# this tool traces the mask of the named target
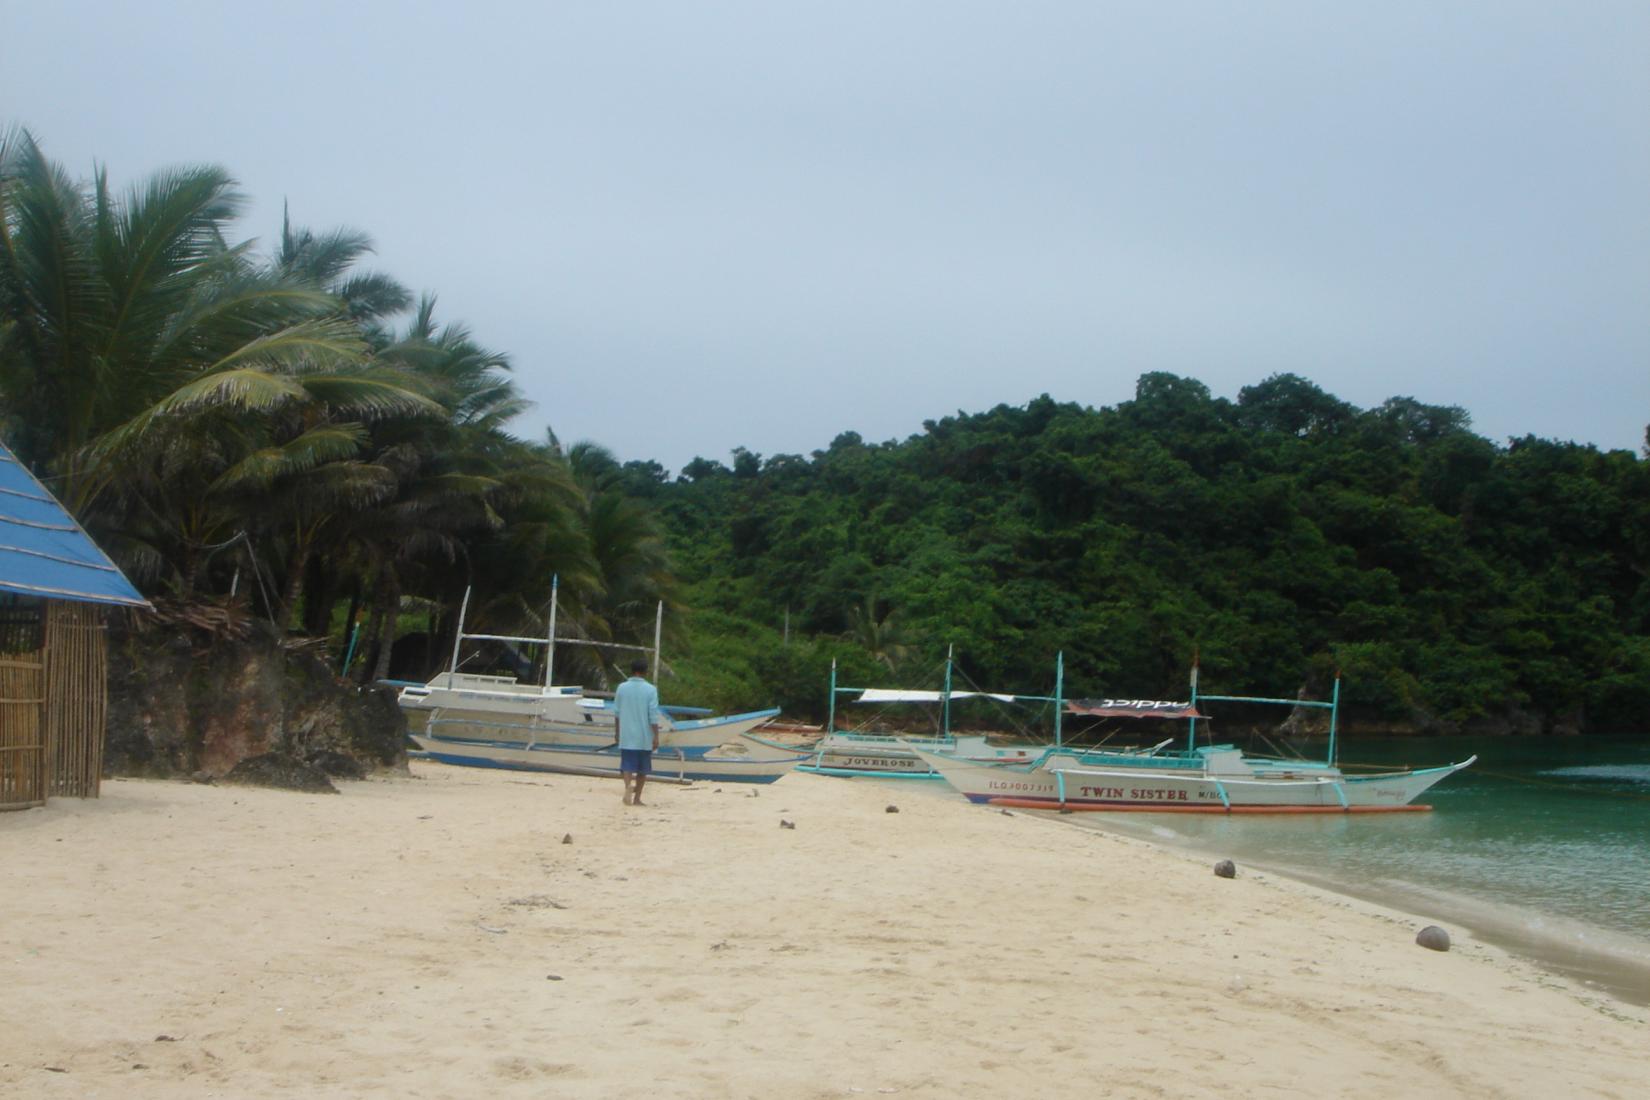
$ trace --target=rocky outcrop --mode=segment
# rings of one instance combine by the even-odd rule
[[[314,793],[337,793],[337,789],[323,770],[286,753],[275,752],[249,757],[237,763],[223,778],[224,783],[265,787]]]
[[[243,620],[232,630],[209,631],[189,622],[161,617],[111,626],[109,642],[109,704],[105,767],[106,774],[163,777],[187,775],[225,776],[244,759],[275,753],[322,766],[329,775],[348,775],[352,769],[338,759],[345,756],[363,769],[405,768],[406,723],[389,690],[360,687],[338,678],[318,655],[284,639],[267,623]]]

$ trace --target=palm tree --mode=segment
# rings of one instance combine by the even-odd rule
[[[906,641],[896,608],[879,609],[879,600],[875,595],[866,597],[863,605],[852,608],[849,615],[850,635],[872,658],[892,672],[910,655],[912,648]]]
[[[118,476],[110,448],[92,452],[91,444],[123,425],[143,431],[169,413],[215,405],[254,407],[295,397],[254,385],[254,375],[306,364],[332,367],[359,361],[362,348],[358,333],[336,315],[336,301],[325,292],[255,268],[248,258],[249,246],[227,244],[228,225],[244,202],[223,169],[201,166],[158,173],[144,185],[116,198],[102,170],[88,190],[47,159],[26,130],[0,138],[0,314],[6,319],[0,365],[4,428],[27,461],[60,477],[60,494],[79,511]]]
[[[92,527],[118,532],[115,549],[126,548],[145,569],[191,589],[204,550],[237,524],[231,498],[281,462],[289,472],[346,455],[353,433],[339,425],[390,415],[426,415],[440,407],[407,385],[404,377],[366,362],[367,343],[337,297],[294,271],[254,264],[248,244],[228,244],[230,223],[244,204],[225,171],[209,167],[164,171],[118,198],[101,170],[89,189],[70,180],[23,130],[0,138],[0,427],[26,460],[54,480],[60,496]]]
[[[357,230],[343,228],[320,234],[306,228],[293,228],[288,210],[284,207],[280,245],[274,257],[274,268],[292,278],[326,290],[338,300],[345,315],[363,329],[370,343],[377,346],[388,342],[388,335],[382,326],[389,317],[401,313],[412,304],[411,294],[402,284],[383,274],[352,271],[364,256],[374,251],[371,238]]]
[[[595,635],[642,634],[673,581],[654,518],[622,494],[613,457],[585,444],[566,454],[554,443],[524,443],[505,429],[526,405],[508,377],[509,359],[480,345],[464,326],[436,324],[434,296],[421,299],[403,333],[388,327],[411,296],[389,277],[357,271],[372,244],[357,230],[313,232],[284,217],[278,247],[264,260],[231,232],[245,202],[223,169],[197,166],[162,172],[118,195],[101,169],[89,183],[74,182],[23,129],[0,134],[0,433],[145,582],[194,594],[225,580],[229,546],[246,545],[279,576],[269,612],[284,625],[302,600],[310,628],[324,627],[331,598],[345,587],[373,592],[382,671],[403,590],[442,598],[464,579],[453,566],[486,571],[499,615],[542,615],[550,573],[560,573],[581,621]]]
[[[351,516],[346,531],[373,575],[373,628],[379,652],[371,675],[380,678],[387,674],[406,574],[422,566],[439,575],[470,550],[468,543],[502,529],[504,521],[496,509],[524,484],[514,469],[518,443],[502,429],[525,405],[504,373],[509,369],[508,357],[479,345],[463,325],[436,326],[433,295],[421,299],[406,332],[380,349],[376,360],[417,379],[443,410],[439,419],[387,421],[374,431],[370,448],[395,471],[395,490],[382,501]]]
[[[652,511],[624,494],[619,484],[619,465],[609,450],[584,441],[568,449],[568,464],[583,497],[583,518],[592,557],[596,565],[600,584],[588,603],[592,618],[611,636],[645,637],[650,634],[657,602],[672,598],[674,585],[664,536]]]

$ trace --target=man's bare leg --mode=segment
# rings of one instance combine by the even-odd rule
[[[622,800],[623,804],[628,805],[633,804],[633,795],[632,791],[633,783],[636,777],[633,773],[622,773],[622,777],[624,788]]]
[[[642,790],[646,780],[646,773],[637,773],[635,776],[635,786],[634,793],[631,800],[631,804],[636,805],[643,805],[641,798]]]

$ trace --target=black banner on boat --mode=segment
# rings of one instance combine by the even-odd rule
[[[1179,702],[1148,700],[1092,699],[1069,700],[1066,707],[1068,713],[1098,717],[1188,719],[1200,719],[1206,717],[1197,711],[1189,701]]]

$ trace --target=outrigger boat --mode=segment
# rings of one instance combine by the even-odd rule
[[[464,632],[470,590],[465,591],[449,669],[424,684],[403,684],[397,698],[412,735],[518,748],[552,745],[598,749],[610,745],[615,737],[615,717],[610,700],[587,697],[581,687],[552,684],[556,642],[648,653],[657,679],[663,604],[658,605],[653,648],[555,636],[559,579],[553,579],[549,629],[542,638]],[[780,714],[777,708],[720,717],[700,708],[662,706],[661,749],[705,750],[730,743]],[[543,684],[524,683],[512,677],[458,672],[460,649],[465,641],[492,641],[517,645],[545,645],[547,649]]]
[[[428,758],[449,764],[511,770],[562,773],[616,778],[620,776],[620,755],[616,746],[596,747],[534,742],[527,743],[413,734],[413,739]],[[651,781],[691,782],[702,781],[772,783],[809,758],[811,753],[740,733],[727,744],[706,748],[663,747],[654,753]]]
[[[1439,767],[1368,774],[1345,774],[1336,762],[1339,679],[1329,701],[1210,695],[1199,696],[1194,665],[1190,701],[1114,700],[1074,700],[1063,709],[1068,713],[1106,717],[1184,719],[1189,723],[1185,748],[1171,749],[1169,740],[1147,749],[1085,749],[1056,744],[1028,764],[989,765],[913,745],[913,752],[972,802],[1001,806],[1055,810],[1232,813],[1357,813],[1431,810],[1414,801],[1435,784],[1474,763],[1478,757]],[[1209,720],[1196,709],[1200,701],[1328,709],[1330,742],[1324,762],[1254,757],[1229,744],[1197,745],[1197,722]]]
[[[1026,763],[1036,759],[1046,746],[1039,744],[992,745],[984,735],[958,736],[950,728],[951,702],[985,697],[1005,703],[1048,703],[1053,697],[1023,696],[976,691],[952,690],[952,656],[948,651],[942,691],[869,688],[839,686],[836,681],[837,667],[833,660],[826,732],[813,746],[813,759],[798,770],[832,776],[940,780],[942,776],[916,752],[920,748],[972,762],[997,764]],[[838,695],[853,696],[850,703],[936,705],[940,708],[938,733],[927,736],[877,734],[836,728]]]

